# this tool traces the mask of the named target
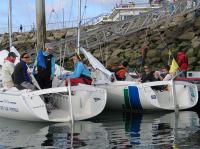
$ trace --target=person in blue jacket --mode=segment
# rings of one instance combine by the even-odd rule
[[[91,73],[85,64],[83,63],[78,55],[73,56],[72,58],[74,65],[74,71],[72,73],[68,74],[64,74],[58,77],[58,78],[64,80],[65,78],[65,84],[68,85],[68,80],[70,80],[72,86],[77,85],[80,83],[85,84],[91,85],[92,81],[91,77]]]
[[[34,90],[36,89],[32,82],[30,74],[29,74],[27,65],[30,61],[30,55],[29,57],[28,53],[23,53],[21,56],[20,61],[14,68],[14,73],[13,71],[12,77],[14,84],[19,90],[24,89],[29,89]]]
[[[54,77],[55,73],[55,57],[51,54],[53,49],[53,45],[52,47],[51,43],[46,43],[45,46],[44,50],[40,49],[38,53],[37,59],[36,60],[35,65],[37,72],[36,71],[35,76],[41,89],[51,88],[52,86],[52,81]]]

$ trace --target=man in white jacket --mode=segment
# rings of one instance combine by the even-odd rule
[[[14,63],[16,59],[17,55],[13,52],[9,52],[7,57],[4,61],[4,63],[2,67],[2,80],[4,88],[10,88],[14,86],[14,84],[12,78],[12,74],[14,70]]]

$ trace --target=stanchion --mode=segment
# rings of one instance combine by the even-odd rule
[[[70,112],[72,127],[74,123],[73,113],[73,109],[71,95],[71,85],[70,78],[68,78],[68,92],[69,96],[67,97],[69,97],[70,107]]]

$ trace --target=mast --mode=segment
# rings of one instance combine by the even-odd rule
[[[8,18],[8,25],[9,39],[9,46],[11,49],[12,45],[12,0],[9,0],[9,6],[8,11],[9,9]]]
[[[77,42],[78,53],[79,55],[80,45],[80,34],[81,20],[81,0],[79,0],[78,5],[78,32],[77,30],[78,34],[77,32],[78,36],[77,39],[78,37]]]
[[[65,18],[64,20],[65,15],[64,12],[64,8],[62,8],[63,18],[63,30],[65,27]]]
[[[44,44],[46,40],[46,25],[45,10],[45,0],[36,0],[36,14],[37,30],[37,49],[40,49],[44,47]]]

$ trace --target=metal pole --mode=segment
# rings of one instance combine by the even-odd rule
[[[71,95],[72,97],[71,92],[71,85],[70,78],[68,78],[68,91],[69,95],[68,98],[69,96],[70,108],[70,114],[72,126],[73,126],[74,123],[73,110],[72,100]]]
[[[46,25],[45,10],[45,0],[36,0],[36,14],[37,30],[37,49],[43,48],[44,46],[44,44],[46,40]]]
[[[81,20],[81,0],[79,0],[78,7],[78,35],[77,39],[78,37],[77,42],[78,53],[79,55],[80,45],[80,34]]]
[[[12,45],[12,0],[9,0],[9,6],[8,11],[9,9],[8,18],[8,24],[9,38],[9,46],[11,49]]]
[[[62,8],[63,16],[63,28],[65,28],[65,23],[64,16],[65,18],[64,13],[64,8]]]
[[[178,113],[179,109],[179,107],[177,101],[176,92],[175,85],[173,77],[171,81],[172,91],[172,96],[174,103],[174,109],[175,113]]]

